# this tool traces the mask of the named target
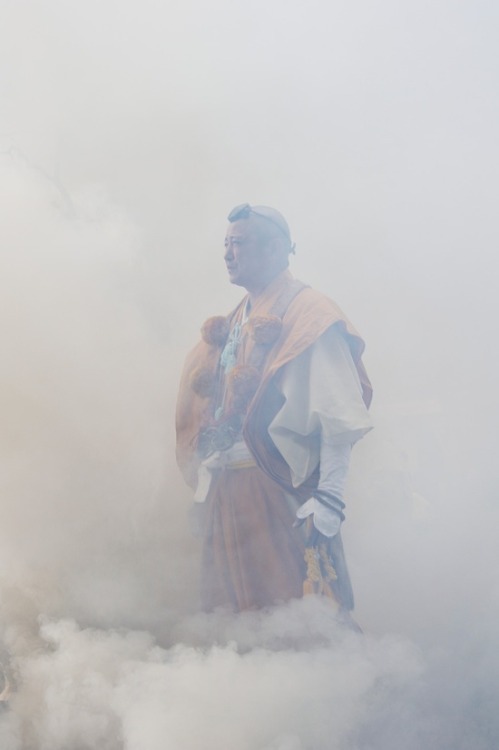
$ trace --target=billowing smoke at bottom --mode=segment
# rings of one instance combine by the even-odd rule
[[[387,638],[376,641],[341,632],[325,606],[311,600],[280,608],[266,615],[246,615],[238,619],[210,617],[186,622],[184,640],[166,650],[156,646],[148,633],[81,630],[71,620],[43,624],[40,633],[45,648],[20,661],[23,684],[11,713],[4,716],[2,748],[18,748],[20,736],[27,747],[94,748],[208,748],[227,747],[296,750],[300,748],[363,747],[398,747],[405,736],[415,748],[422,730],[416,730],[417,709],[413,704],[422,692],[423,665],[413,646],[399,638]]]
[[[476,667],[469,654],[464,658],[448,653],[434,655],[431,664],[408,639],[393,635],[377,638],[353,634],[337,625],[327,603],[310,599],[291,603],[264,614],[250,613],[237,618],[222,614],[186,619],[171,631],[178,641],[167,649],[158,647],[149,633],[134,631],[81,630],[73,621],[41,622],[39,646],[17,662],[21,684],[0,724],[2,748],[90,748],[144,750],[236,747],[246,750],[289,750],[348,748],[386,750],[428,748],[493,748],[492,703],[487,703],[486,681],[481,695],[468,684]],[[480,676],[493,679],[493,671]]]
[[[393,513],[394,499],[379,475],[385,457],[381,438],[362,454],[375,502],[352,535],[352,565],[360,600],[359,612],[367,634],[361,637],[339,626],[328,603],[309,599],[235,617],[226,613],[196,614],[196,548],[185,525],[186,494],[174,469],[171,427],[174,393],[181,357],[174,348],[189,325],[168,331],[166,344],[147,318],[147,272],[140,266],[140,238],[127,220],[95,192],[75,197],[70,207],[54,186],[20,162],[7,157],[3,165],[3,187],[9,186],[1,237],[5,261],[0,280],[3,353],[1,397],[3,455],[0,563],[1,625],[5,665],[10,658],[12,689],[9,703],[0,716],[1,750],[134,750],[235,748],[243,750],[487,750],[497,747],[497,584],[489,572],[493,558],[481,559],[495,548],[496,510],[476,501],[474,508],[457,496],[442,499],[441,510],[429,519],[421,497],[422,512],[410,521]],[[399,568],[384,559],[396,546]],[[480,536],[473,533],[477,518],[483,519]]]

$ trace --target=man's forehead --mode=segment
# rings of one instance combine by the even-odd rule
[[[251,219],[243,219],[231,223],[227,226],[226,237],[246,237],[250,236],[254,234],[254,228],[252,225]]]

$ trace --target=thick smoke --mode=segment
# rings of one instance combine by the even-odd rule
[[[3,345],[1,388],[0,660],[11,665],[13,689],[9,706],[0,716],[1,750],[129,750],[238,748],[248,750],[491,750],[498,746],[497,699],[499,590],[497,575],[496,371],[497,269],[497,11],[488,4],[368,2],[183,2],[6,2],[0,32],[1,337]],[[198,548],[185,518],[190,499],[173,462],[174,395],[183,358],[205,317],[228,311],[241,294],[226,283],[221,248],[227,210],[244,200],[274,205],[287,215],[297,244],[296,275],[336,298],[367,340],[366,364],[375,384],[374,431],[356,449],[349,486],[345,535],[363,638],[341,629],[326,603],[310,599],[240,616],[197,614]]]

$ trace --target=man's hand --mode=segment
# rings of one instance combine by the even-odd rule
[[[342,519],[338,512],[334,510],[321,505],[319,501],[313,496],[301,506],[296,513],[299,525],[305,521],[310,516],[312,516],[313,524],[314,528],[324,536],[330,538],[334,537],[338,532],[341,525]]]
[[[344,519],[343,508],[345,507],[343,502],[334,496],[318,489],[297,511],[296,515],[298,520],[297,525],[301,524],[312,515],[313,524],[314,528],[324,536],[330,539],[336,535],[340,529],[341,524]]]

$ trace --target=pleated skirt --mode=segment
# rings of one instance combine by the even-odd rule
[[[305,573],[304,548],[299,532],[293,526],[295,517],[284,491],[257,467],[219,470],[214,476],[207,501],[204,529],[201,580],[201,596],[203,608],[208,612],[219,606],[226,606],[236,611],[259,608],[302,596]]]

